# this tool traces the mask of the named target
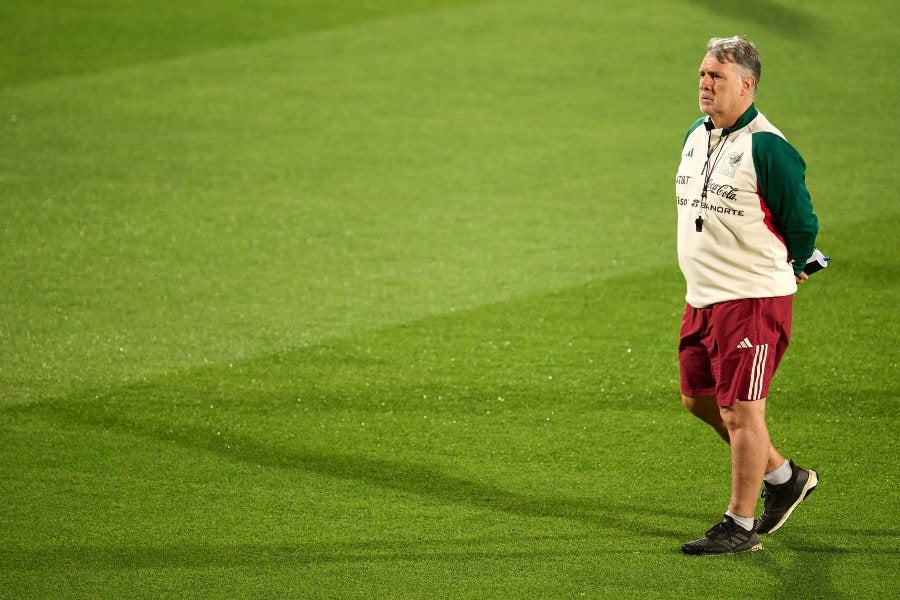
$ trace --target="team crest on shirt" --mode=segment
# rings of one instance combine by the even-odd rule
[[[743,152],[733,152],[724,157],[723,162],[719,169],[720,173],[732,178],[735,177],[736,168],[740,165],[743,157]]]

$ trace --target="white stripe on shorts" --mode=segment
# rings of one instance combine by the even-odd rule
[[[755,352],[748,393],[748,400],[759,400],[762,396],[763,385],[765,377],[766,361],[768,350],[768,344],[763,344],[755,346]]]

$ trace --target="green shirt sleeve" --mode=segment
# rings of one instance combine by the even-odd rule
[[[785,241],[795,274],[799,275],[815,248],[815,241],[818,230],[818,220],[814,212],[805,180],[805,163],[801,155],[783,138],[771,132],[753,133],[752,147],[753,157],[758,183],[758,193],[769,210],[774,220],[772,225]]]

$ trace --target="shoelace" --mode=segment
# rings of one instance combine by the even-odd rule
[[[706,537],[711,537],[715,534],[718,534],[721,529],[722,533],[730,537],[732,534],[728,525],[725,521],[721,521],[710,528],[706,533]]]

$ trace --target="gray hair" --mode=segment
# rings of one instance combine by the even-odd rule
[[[754,93],[759,82],[761,74],[761,62],[755,45],[742,36],[735,36],[728,38],[711,38],[706,47],[708,53],[712,53],[719,62],[735,62],[742,77],[752,76],[755,82]]]

